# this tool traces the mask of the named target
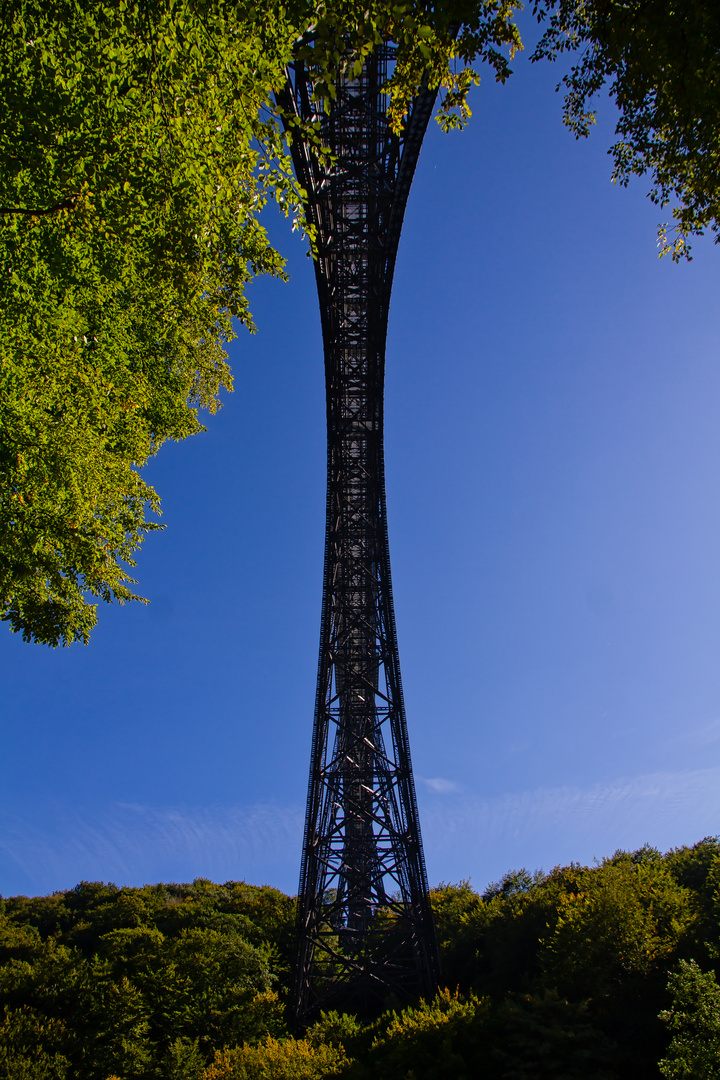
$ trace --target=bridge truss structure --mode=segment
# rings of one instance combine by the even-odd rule
[[[364,1015],[435,992],[439,973],[405,716],[392,595],[385,494],[383,440],[383,389],[388,312],[395,262],[407,198],[435,95],[429,91],[418,94],[399,138],[389,129],[386,88],[395,52],[390,43],[377,48],[357,77],[341,80],[329,114],[319,111],[305,65],[293,63],[281,102],[287,115],[315,122],[330,158],[317,155],[314,141],[294,135],[291,147],[297,178],[306,193],[306,213],[318,237],[315,267],[324,343],[328,444],[326,537],[319,662],[299,896],[297,968],[292,1009],[297,1025],[305,1025],[322,1009],[337,1007]]]

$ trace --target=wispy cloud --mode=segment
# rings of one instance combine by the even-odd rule
[[[720,768],[648,774],[585,787],[543,787],[486,798],[464,791],[450,779],[422,778],[421,819],[430,881],[470,878],[480,887],[514,867],[546,868],[572,861],[588,863],[621,847],[632,850],[648,842],[664,850],[720,831]],[[218,881],[243,879],[257,884],[268,883],[294,893],[299,869],[303,814],[300,806],[265,803],[231,807],[158,807],[124,804],[87,812],[57,810],[52,820],[24,817],[17,813],[0,812],[0,891],[6,895],[19,892],[43,893],[72,886],[82,879],[114,881],[118,884],[189,880],[203,876]]]
[[[458,793],[460,790],[460,786],[452,780],[439,777],[433,778],[418,777],[419,781],[430,791],[435,794],[447,794]]]
[[[720,832],[720,768],[671,773],[663,772],[619,779],[585,788],[567,786],[509,793],[490,799],[470,796],[425,802],[422,807],[423,829],[430,878],[458,879],[471,875],[478,884],[498,877],[508,868],[524,865],[531,869],[576,861],[591,862],[593,858],[611,855],[616,848],[635,849],[646,842],[665,850]]]
[[[268,882],[293,892],[296,886],[302,831],[301,808],[264,804],[235,807],[180,808],[119,804],[100,812],[57,812],[52,822],[33,823],[12,814],[0,814],[0,855],[4,864],[0,887],[6,895],[14,890],[43,892],[70,887],[81,880],[112,880],[121,885],[165,880],[184,881],[203,876],[218,880],[244,879],[258,884]]]
[[[720,740],[720,719],[715,719],[710,722],[686,729],[668,739],[667,743],[675,743],[695,745],[709,745]]]

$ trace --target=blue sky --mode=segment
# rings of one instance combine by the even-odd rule
[[[509,84],[498,88],[487,75],[474,96],[474,118],[465,133],[445,136],[433,126],[422,151],[401,240],[391,311],[387,358],[386,439],[390,547],[403,678],[430,883],[468,877],[479,888],[511,867],[544,868],[650,842],[664,849],[720,831],[720,314],[720,252],[709,240],[697,241],[691,265],[657,260],[654,231],[663,214],[649,203],[642,180],[626,191],[610,184],[611,109],[605,109],[590,140],[578,144],[562,126],[556,70],[521,63]],[[324,396],[319,316],[311,264],[283,222],[270,221],[273,237],[288,256],[291,283],[260,281],[251,288],[258,335],[241,334],[230,350],[237,390],[200,438],[164,448],[146,472],[163,497],[165,532],[149,538],[139,562],[140,589],[152,605],[104,609],[90,646],[53,651],[0,635],[4,724],[0,795],[0,894],[41,893],[92,878],[131,884],[206,876],[296,888],[316,676],[324,527]]]

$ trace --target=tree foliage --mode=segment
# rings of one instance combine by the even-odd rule
[[[203,1080],[322,1080],[326,1077],[337,1076],[349,1062],[342,1050],[326,1044],[316,1044],[306,1039],[289,1039],[279,1040],[269,1036],[256,1046],[248,1044],[219,1052],[211,1065],[204,1074]]]
[[[96,613],[84,594],[123,601],[134,598],[126,568],[145,533],[158,526],[146,516],[159,502],[137,471],[166,439],[182,439],[200,429],[197,408],[216,409],[218,390],[231,384],[223,344],[233,336],[233,320],[250,321],[243,285],[255,272],[281,273],[281,263],[256,219],[269,194],[286,201],[296,197],[274,123],[260,113],[291,47],[293,32],[280,11],[225,3],[61,3],[10,4],[1,40],[0,97],[4,106],[0,136],[0,208],[3,230],[0,332],[3,485],[0,506],[0,591],[5,619],[26,637],[52,644],[87,638]]]
[[[0,921],[0,1006],[5,1009],[5,1020],[0,1022],[0,1076],[15,1076],[27,1056],[38,1077],[67,1069],[72,1077],[105,1080],[109,1076],[197,1078],[217,1049],[288,1034],[275,986],[287,967],[294,903],[275,890],[233,883],[218,887],[200,879],[191,886],[156,886],[130,890],[84,882],[69,892],[38,899],[16,898],[2,902]],[[3,1054],[10,1064],[2,1072]]]
[[[660,1063],[660,1071],[667,1080],[714,1080],[720,1076],[720,989],[713,971],[703,972],[695,961],[682,959],[668,981],[668,990],[672,995],[672,1007],[659,1015],[673,1035],[666,1056]]]
[[[632,176],[651,175],[651,200],[663,207],[672,202],[675,224],[669,235],[665,226],[660,229],[661,254],[669,252],[675,260],[688,255],[688,238],[710,229],[720,241],[720,10],[714,5],[691,0],[609,0],[538,0],[534,9],[541,19],[549,16],[548,27],[533,57],[553,59],[565,51],[580,55],[562,81],[565,87],[565,121],[578,138],[587,135],[596,115],[589,102],[606,86],[620,111],[616,132],[618,139],[612,147],[615,180],[626,186]]]
[[[224,348],[239,323],[252,327],[244,286],[257,273],[283,274],[283,259],[270,245],[258,216],[270,198],[302,226],[301,196],[295,185],[273,93],[284,81],[285,65],[311,26],[315,42],[305,50],[320,99],[331,102],[337,79],[358,67],[369,50],[390,35],[400,44],[391,90],[396,124],[422,81],[445,87],[442,111],[447,127],[459,122],[474,72],[454,69],[452,55],[480,56],[504,79],[509,68],[501,47],[518,43],[509,0],[489,0],[469,9],[456,44],[453,6],[426,13],[423,3],[250,3],[245,0],[57,0],[14,0],[4,8],[0,45],[0,217],[3,268],[0,277],[0,468],[0,615],[26,639],[53,645],[88,639],[98,607],[92,599],[131,601],[133,555],[156,522],[159,500],[138,471],[166,440],[180,440],[202,429],[197,411],[217,409],[219,391],[232,385]]]
[[[400,1010],[395,1004],[371,1021],[335,1012],[322,1015],[306,1032],[290,1032],[285,1015],[293,950],[295,902],[272,888],[197,880],[191,885],[158,885],[135,889],[85,882],[69,891],[38,898],[16,897],[0,901],[0,1079],[5,1080],[109,1080],[245,1080],[340,1077],[352,1080],[650,1080],[661,1074],[671,1080],[702,1080],[720,1075],[720,922],[720,841],[711,838],[662,855],[651,848],[618,853],[594,867],[559,866],[546,875],[513,870],[479,896],[467,883],[440,886],[431,894],[440,940],[445,987],[435,998]]]

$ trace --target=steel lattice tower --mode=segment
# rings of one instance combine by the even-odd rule
[[[341,80],[329,114],[318,111],[303,63],[292,64],[282,105],[301,119],[320,121],[320,140],[332,152],[331,164],[320,162],[309,142],[295,136],[291,148],[298,180],[307,194],[305,210],[317,233],[316,277],[320,303],[326,374],[328,446],[327,518],[320,651],[309,786],[299,896],[297,973],[292,1011],[301,1025],[320,1009],[337,1005],[368,1015],[389,1001],[403,1002],[436,989],[438,965],[404,711],[392,597],[385,499],[383,447],[383,388],[387,318],[396,253],[409,189],[435,95],[427,92],[416,97],[400,138],[389,129],[385,87],[394,58],[393,46],[377,48],[357,78]]]

